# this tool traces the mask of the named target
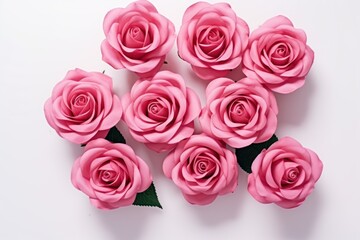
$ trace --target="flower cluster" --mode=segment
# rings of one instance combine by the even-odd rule
[[[163,163],[163,171],[180,189],[185,199],[192,204],[204,205],[212,203],[218,196],[234,192],[238,183],[238,166],[248,165],[248,191],[258,202],[273,203],[285,208],[298,207],[312,191],[322,172],[322,163],[317,155],[290,137],[276,138],[278,108],[274,93],[291,93],[302,86],[314,60],[314,53],[307,43],[305,31],[294,27],[291,21],[283,16],[277,16],[268,20],[251,34],[246,22],[238,16],[229,4],[198,2],[188,7],[184,14],[179,32],[176,37],[174,24],[158,12],[152,4],[145,0],[139,0],[124,8],[117,8],[108,12],[104,20],[103,27],[106,39],[101,43],[102,59],[116,70],[124,68],[137,74],[139,78],[132,87],[131,91],[120,98],[113,92],[112,79],[103,73],[85,71],[78,69],[69,71],[63,80],[56,85],[51,96],[45,103],[45,115],[49,124],[62,137],[74,143],[85,145],[84,152],[74,163],[71,176],[72,184],[87,195],[94,206],[103,209],[112,209],[137,203],[141,205],[152,205],[141,194],[154,188],[149,167],[122,139],[114,140],[114,134],[120,136],[115,126],[121,121],[126,124],[132,137],[156,152],[168,152]],[[190,64],[193,71],[199,78],[209,81],[206,91],[206,105],[202,107],[197,93],[185,85],[186,81],[180,74],[169,71],[160,71],[167,55],[176,41],[179,57]],[[241,79],[232,79],[225,77],[234,68],[241,68],[246,77]],[[196,119],[200,122],[202,133],[194,135]],[[249,151],[253,156],[242,154]]]

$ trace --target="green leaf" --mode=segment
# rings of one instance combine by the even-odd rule
[[[116,127],[117,126],[115,126],[111,128],[108,133],[106,137],[104,138],[107,140],[114,143],[121,143],[125,144],[126,142],[123,136]]]
[[[144,192],[138,193],[134,202],[133,205],[142,206],[158,207],[162,209],[162,207],[158,199],[156,192],[155,187],[153,183],[151,183],[150,187],[146,190]]]
[[[275,134],[274,134],[270,139],[264,142],[260,143],[252,144],[248,146],[243,148],[239,148],[235,151],[238,163],[242,169],[248,173],[252,173],[251,166],[252,164],[255,159],[260,153],[263,149],[267,149],[268,148],[274,143],[279,140],[278,139]]]

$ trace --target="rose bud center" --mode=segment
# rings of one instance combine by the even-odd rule
[[[194,173],[202,178],[207,178],[213,176],[214,173],[216,168],[216,165],[213,160],[208,157],[200,155],[193,161],[192,168],[194,172]]]
[[[127,47],[134,48],[141,48],[147,46],[150,42],[150,40],[146,32],[142,26],[130,26],[128,30],[124,42]]]
[[[222,32],[218,29],[216,28],[217,29],[212,28],[209,32],[207,36],[207,41],[208,43],[212,43],[216,42],[222,38],[223,36]]]
[[[83,93],[79,94],[77,94],[75,93],[72,97],[70,103],[70,109],[71,113],[69,114],[68,112],[68,115],[74,117],[78,120],[84,120],[90,118],[90,117],[92,113],[91,109],[94,104],[91,104],[91,100],[93,100],[90,96]]]
[[[85,94],[81,94],[75,97],[73,105],[78,107],[85,106],[87,104],[89,100],[88,96],[84,95]]]
[[[209,27],[201,32],[199,36],[199,44],[200,48],[204,53],[212,58],[216,58],[220,56],[224,49],[224,34],[223,34],[222,30],[216,27]]]
[[[289,62],[290,56],[290,50],[288,45],[284,43],[277,43],[272,46],[272,47],[269,54],[271,56],[271,60],[273,64],[278,65],[285,65]]]
[[[244,103],[242,99],[237,99],[231,102],[228,112],[229,116],[229,118],[234,122],[241,123],[245,124],[249,122],[250,118],[250,114],[249,113],[246,109],[244,105]]]
[[[109,161],[105,163],[98,169],[97,174],[98,175],[96,178],[100,184],[101,185],[118,185],[120,181],[125,180],[123,179],[124,175],[124,172],[122,168],[117,164],[112,161]]]
[[[101,174],[101,179],[105,182],[109,182],[114,180],[116,176],[116,172],[112,171],[105,170],[107,171],[102,171]]]
[[[162,121],[167,119],[168,113],[168,109],[163,104],[156,100],[149,103],[147,109],[147,116],[152,119],[158,121]]]
[[[297,178],[298,180],[300,173],[300,169],[299,171],[298,167],[294,167],[287,169],[284,173],[282,180],[282,185],[285,186],[290,185],[297,181]]]

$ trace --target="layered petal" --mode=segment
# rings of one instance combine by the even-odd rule
[[[230,70],[234,69],[240,65],[242,60],[242,56],[248,44],[249,30],[248,25],[241,18],[237,17],[229,4],[225,3],[220,3],[212,4],[204,2],[199,2],[190,6],[185,12],[177,40],[178,53],[181,58],[191,64],[193,70],[197,76],[203,79],[208,80],[226,76]]]
[[[152,177],[148,166],[140,157],[136,156],[133,150],[128,145],[117,143],[112,143],[104,139],[97,139],[89,142],[85,148],[84,154],[77,159],[74,164],[72,169],[71,180],[75,187],[89,196],[90,202],[96,207],[102,209],[111,209],[131,205],[135,200],[137,193],[145,191],[151,185]]]
[[[243,65],[243,71],[246,76],[256,79],[270,89],[276,92],[285,94],[290,93],[303,86],[305,79],[311,67],[314,60],[314,54],[310,47],[306,45],[307,37],[303,30],[294,28],[292,22],[287,18],[283,16],[277,16],[268,20],[250,35],[249,46],[244,54]]]
[[[60,136],[72,142],[79,144],[86,143],[92,139],[101,137],[105,137],[110,128],[116,125],[122,115],[122,111],[120,99],[112,92],[112,81],[110,77],[98,72],[89,72],[79,69],[75,69],[68,72],[63,80],[56,85],[53,90],[52,95],[46,102],[44,106],[45,116],[50,126],[55,129]]]
[[[228,194],[234,191],[237,185],[238,168],[236,158],[233,152],[227,149],[224,145],[210,137],[205,135],[193,135],[188,139],[184,140],[178,144],[174,150],[166,157],[163,163],[163,169],[165,176],[171,179],[179,187],[187,201],[192,204],[205,205],[212,203],[218,195],[223,195]]]
[[[256,80],[245,78],[235,82],[230,79],[224,78],[218,78],[210,83],[206,90],[207,103],[200,118],[200,123],[204,132],[222,140],[232,147],[237,148],[245,147],[253,143],[263,142],[269,139],[275,133],[277,126],[277,116],[278,110],[275,98],[273,94],[259,84]]]
[[[158,13],[155,7],[148,1],[140,0],[130,4],[125,8],[117,8],[108,12],[104,18],[103,27],[106,38],[101,45],[102,59],[116,69],[120,69],[125,68],[136,73],[142,78],[146,78],[154,76],[159,70],[163,63],[166,55],[172,47],[175,40],[175,28],[172,22]]]
[[[194,120],[200,114],[201,107],[199,98],[194,91],[186,87],[185,83],[181,75],[173,73],[169,71],[159,71],[152,79],[146,80],[138,80],[133,86],[130,93],[123,97],[124,120],[128,125],[131,134],[137,141],[145,143],[150,149],[160,152],[170,150],[180,141],[189,137],[194,133]]]
[[[297,141],[289,137],[284,137],[270,146],[267,150],[263,150],[255,159],[251,167],[252,171],[248,178],[248,192],[258,201],[264,203],[274,203],[284,208],[293,208],[301,205],[304,201],[312,192],[315,184],[320,177],[323,167],[322,162],[312,150],[305,148]]]

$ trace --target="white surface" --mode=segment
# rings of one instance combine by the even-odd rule
[[[102,21],[106,12],[112,8],[126,5],[131,1],[92,1],[88,0],[50,1],[34,0],[30,1],[0,0],[0,107],[1,111],[0,146],[1,159],[0,184],[0,239],[127,239],[274,239],[278,240],[299,239],[360,239],[360,229],[357,223],[360,215],[359,173],[360,99],[359,60],[360,50],[359,1],[339,1],[311,0],[291,1],[269,0],[228,1],[239,15],[254,29],[270,17],[280,14],[288,16],[296,26],[305,30],[308,36],[308,44],[315,50],[316,58],[305,86],[293,94],[277,97],[280,110],[278,136],[290,135],[318,153],[324,163],[324,170],[314,192],[301,207],[291,210],[285,210],[273,205],[264,205],[255,201],[246,191],[246,174],[241,171],[238,188],[234,194],[218,198],[212,205],[202,207],[189,205],[172,182],[164,177],[161,171],[161,160],[165,156],[154,153],[131,139],[123,123],[119,124],[130,145],[150,164],[159,196],[164,209],[137,207],[122,208],[114,211],[100,211],[91,206],[86,196],[72,186],[70,179],[70,172],[73,160],[81,154],[82,149],[61,139],[46,123],[43,113],[43,104],[50,95],[54,85],[64,77],[67,70],[79,67],[89,71],[101,71],[105,69],[107,74],[113,76],[117,91],[121,96],[136,77],[124,70],[115,71],[101,60],[100,45],[103,38]],[[177,58],[175,45],[167,60],[169,64],[163,67],[182,73],[190,86],[203,96],[206,82],[196,79],[190,71],[189,65]],[[182,14],[193,1],[160,1],[152,1],[161,13],[171,19],[179,31]]]

